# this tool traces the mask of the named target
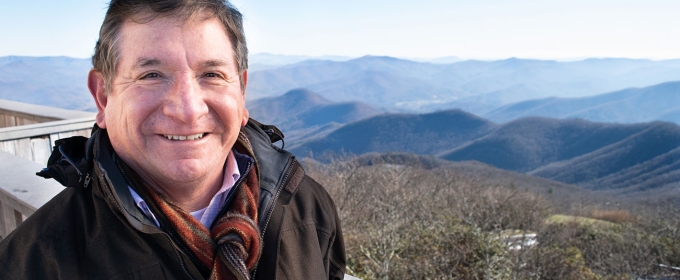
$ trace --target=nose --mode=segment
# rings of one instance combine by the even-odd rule
[[[181,74],[174,81],[171,90],[167,95],[168,99],[163,109],[165,115],[176,119],[188,124],[192,124],[202,116],[208,114],[209,108],[205,102],[204,97],[196,80],[191,74]]]

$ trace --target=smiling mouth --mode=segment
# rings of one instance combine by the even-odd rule
[[[186,135],[162,135],[166,138],[170,140],[186,141],[191,140],[197,140],[203,138],[205,135],[205,133],[198,133],[200,134]]]

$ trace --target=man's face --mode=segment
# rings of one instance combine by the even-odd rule
[[[97,121],[100,127],[107,129],[113,148],[121,158],[140,174],[145,181],[154,185],[167,186],[200,183],[204,180],[213,180],[221,175],[223,164],[238,135],[241,126],[246,124],[248,116],[231,43],[223,26],[216,18],[206,19],[190,19],[185,22],[170,18],[160,17],[145,23],[125,22],[121,28],[118,48],[120,55],[111,91],[107,96],[99,93],[103,88],[103,79],[99,73],[90,74],[90,88],[97,101],[99,110]],[[244,85],[247,76],[243,73]]]

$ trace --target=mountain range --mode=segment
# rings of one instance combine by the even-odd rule
[[[409,152],[419,154],[435,154],[452,149],[485,135],[494,130],[498,125],[460,110],[455,109],[425,114],[385,114],[348,124],[339,128],[322,138],[290,146],[294,153],[305,156],[309,154],[321,154],[325,152],[360,154],[371,152]]]
[[[285,139],[293,143],[300,139],[307,139],[321,136],[344,124],[363,119],[383,113],[379,110],[360,102],[333,102],[306,89],[294,89],[281,96],[259,99],[246,104],[251,117],[263,123],[275,125],[285,133]]]
[[[423,114],[387,113],[363,119],[327,130],[324,134],[313,137],[302,137],[289,142],[287,148],[299,156],[334,154],[354,154],[359,155],[371,153],[402,152],[433,156],[455,162],[476,161],[509,171],[524,173],[579,186],[592,190],[611,190],[633,194],[649,190],[670,192],[680,198],[677,188],[680,177],[680,125],[661,121],[632,124],[618,124],[591,122],[583,119],[568,119],[564,120],[536,117],[523,118],[504,124],[498,124],[466,112],[456,109]],[[311,98],[315,96],[309,92],[306,96]]]
[[[422,113],[457,108],[482,116],[503,106],[518,102],[550,97],[565,98],[578,98],[622,90],[632,87],[645,87],[672,81],[680,81],[680,60],[668,60],[656,61],[636,59],[587,59],[582,61],[562,62],[546,60],[510,59],[491,61],[467,60],[458,62],[456,58],[435,59],[431,62],[452,62],[448,63],[421,62],[389,57],[367,56],[353,59],[333,56],[317,57],[251,54],[251,66],[246,96],[249,102],[261,98],[279,96],[293,89],[306,88],[333,102],[362,102],[381,111],[412,113]],[[69,109],[94,111],[95,107],[86,86],[87,73],[91,67],[90,60],[64,57],[32,57],[10,56],[0,58],[0,99],[12,100]],[[499,112],[487,117],[501,123],[512,119],[512,113]],[[678,115],[670,111],[668,116],[658,116],[664,120],[674,120]]]
[[[78,59],[66,57],[29,57],[9,56],[0,58],[0,99],[10,100],[65,109],[85,111],[95,111],[96,107],[87,88],[87,76],[92,64],[89,59]]]
[[[533,99],[551,97],[584,97],[634,87],[643,87],[680,79],[680,60],[669,60],[657,61],[633,59],[587,59],[582,61],[566,62],[520,59],[515,58],[493,61],[470,60],[447,64],[437,64],[411,61],[388,57],[367,56],[346,61],[328,61],[320,60],[306,61],[251,73],[248,92],[250,99],[280,95],[291,89],[305,87],[333,101],[362,101],[378,108],[409,112],[423,112],[454,108],[458,108],[480,115],[507,104]]]
[[[660,120],[674,122],[680,124],[680,82],[668,82],[657,85],[641,88],[632,88],[588,97],[576,98],[559,98],[555,97],[525,101],[504,106],[485,114],[484,117],[496,122],[506,122],[526,116],[539,116],[562,119],[567,118],[581,118],[598,122],[630,123],[645,122]]]

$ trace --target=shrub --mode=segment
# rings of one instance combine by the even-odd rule
[[[635,216],[624,210],[610,211],[590,211],[591,218],[555,215],[556,207],[537,194],[514,188],[511,182],[506,185],[492,184],[476,174],[462,174],[442,166],[426,168],[421,165],[372,161],[368,164],[349,158],[325,164],[306,162],[307,171],[328,189],[338,208],[345,238],[348,274],[367,279],[622,279],[678,276],[676,272],[660,269],[658,264],[680,266],[680,215],[640,208]],[[508,236],[530,232],[537,233],[538,244],[525,244],[511,250]]]
[[[592,218],[617,223],[631,223],[636,221],[636,218],[626,210],[596,210],[591,210],[590,217]]]

